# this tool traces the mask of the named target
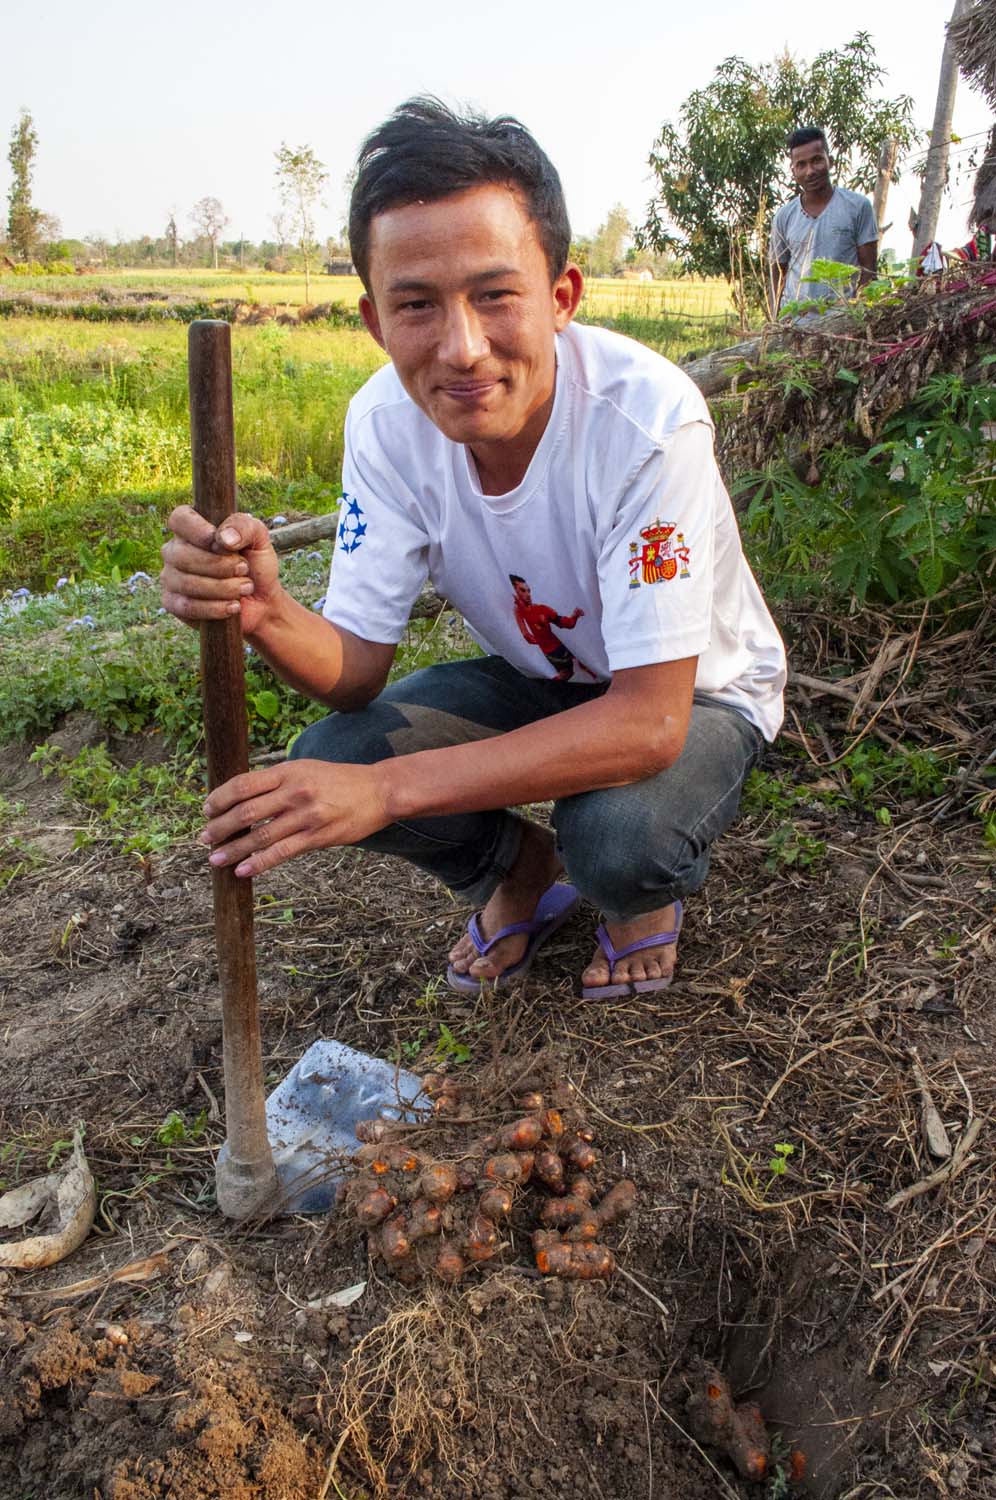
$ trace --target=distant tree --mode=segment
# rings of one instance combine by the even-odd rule
[[[12,129],[8,157],[12,173],[12,180],[8,195],[7,236],[14,253],[25,261],[31,260],[36,250],[40,215],[32,202],[32,178],[38,139],[30,112],[22,107],[18,124]]]
[[[276,238],[276,255],[283,256],[289,232],[288,215],[281,209],[270,216]]]
[[[175,210],[171,210],[165,232],[165,238],[170,255],[171,263],[174,268],[178,265],[179,247],[179,234],[175,214]]]
[[[589,274],[596,276],[610,276],[616,273],[624,263],[624,244],[633,232],[626,209],[621,203],[617,203],[610,211],[605,222],[597,229],[588,246],[588,262]]]
[[[191,212],[191,217],[195,227],[210,243],[213,267],[218,268],[218,241],[221,230],[230,222],[219,199],[207,195],[196,203]]]
[[[591,275],[591,255],[592,241],[590,237],[579,237],[571,241],[568,254],[569,261],[577,265],[585,276]]]
[[[310,301],[310,269],[319,249],[315,234],[315,213],[322,200],[322,191],[329,174],[310,146],[301,146],[294,150],[283,143],[276,155],[277,162],[276,173],[281,203],[289,217],[295,238],[304,263],[305,279],[305,302]]]
[[[100,266],[106,265],[109,259],[110,245],[108,240],[102,235],[89,235],[85,242],[94,261]]]
[[[808,65],[784,53],[772,62],[757,67],[736,56],[723,61],[707,86],[692,93],[680,107],[678,124],[664,123],[648,160],[657,179],[657,192],[637,237],[641,243],[679,255],[686,269],[702,275],[727,277],[743,320],[749,305],[762,306],[767,233],[773,209],[795,191],[788,170],[786,140],[793,128],[813,124],[825,129],[837,179],[843,185],[866,193],[874,185],[879,148],[884,137],[895,136],[902,154],[916,141],[910,96],[882,99],[874,93],[883,75],[868,33],[860,32],[839,51],[824,51]]]

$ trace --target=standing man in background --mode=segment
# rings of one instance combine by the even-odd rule
[[[775,212],[769,244],[770,304],[772,316],[777,316],[782,301],[835,298],[852,294],[856,286],[872,281],[877,271],[878,230],[872,206],[867,197],[831,183],[831,160],[824,131],[814,126],[794,130],[788,141],[791,173],[800,193]],[[860,275],[845,286],[808,279],[811,264],[819,258],[856,266]]]

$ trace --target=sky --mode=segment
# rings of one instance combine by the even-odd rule
[[[657,0],[631,0],[618,12],[601,1],[503,0],[502,5],[474,6],[443,0],[375,0],[351,4],[299,0],[285,7],[248,0],[236,7],[177,0],[167,6],[136,6],[133,0],[47,0],[41,13],[25,4],[8,10],[4,23],[5,76],[0,84],[0,128],[6,140],[22,106],[31,109],[39,139],[34,185],[35,206],[58,217],[66,237],[158,235],[175,209],[181,236],[192,234],[189,210],[204,195],[220,198],[230,219],[225,238],[273,236],[271,216],[277,207],[273,155],[282,142],[311,145],[329,169],[327,204],[318,225],[321,236],[337,233],[345,216],[345,181],[361,139],[400,102],[415,93],[434,93],[448,102],[517,116],[533,131],[561,172],[575,234],[591,234],[617,201],[639,222],[653,190],[646,159],[662,121],[674,118],[688,93],[707,84],[717,64],[733,53],[760,64],[786,48],[800,60],[842,45],[867,27],[886,72],[882,92],[913,96],[918,127],[931,126],[946,21],[954,0],[918,0],[916,21],[857,0],[836,0],[833,6],[706,0],[666,8]],[[938,232],[943,245],[962,243],[972,177],[965,154],[992,122],[986,102],[960,80],[953,129],[964,138]],[[886,217],[894,223],[883,244],[909,255],[908,208],[919,197],[919,180],[911,176],[893,188]],[[0,178],[4,205],[10,178],[4,150]]]

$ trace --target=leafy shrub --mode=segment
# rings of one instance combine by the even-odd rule
[[[104,404],[88,403],[75,406],[58,406],[42,411],[19,411],[0,420],[0,519],[19,512],[131,485],[177,481],[189,471],[189,445],[180,429],[163,426],[151,412],[120,409]]]
[[[765,585],[776,596],[811,597],[816,583],[832,596],[875,602],[925,600],[956,584],[977,590],[982,571],[991,572],[996,551],[996,447],[991,434],[996,418],[996,388],[989,384],[969,384],[960,376],[943,374],[928,381],[911,404],[886,423],[880,441],[866,450],[835,448],[822,457],[822,477],[815,486],[806,485],[785,462],[741,479],[737,491],[758,487],[747,512],[747,529]]]

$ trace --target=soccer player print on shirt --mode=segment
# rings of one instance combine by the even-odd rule
[[[639,532],[644,544],[642,550],[636,542],[629,543],[629,557],[630,589],[638,589],[642,583],[653,584],[670,581],[676,577],[687,580],[690,576],[690,551],[680,531],[675,534],[675,527],[656,518],[652,524]],[[670,539],[674,533],[674,547]]]
[[[577,607],[569,616],[563,616],[549,606],[533,602],[530,587],[522,576],[509,574],[514,593],[514,615],[519,630],[526,642],[539,648],[554,671],[555,680],[566,682],[571,679],[576,666],[594,680],[597,675],[577,658],[553,632],[552,626],[567,630],[573,630],[578,620],[583,617],[584,611]]]
[[[337,537],[337,549],[348,555],[359,547],[367,530],[367,525],[363,520],[363,512],[357,500],[344,492],[340,501],[340,520]]]

